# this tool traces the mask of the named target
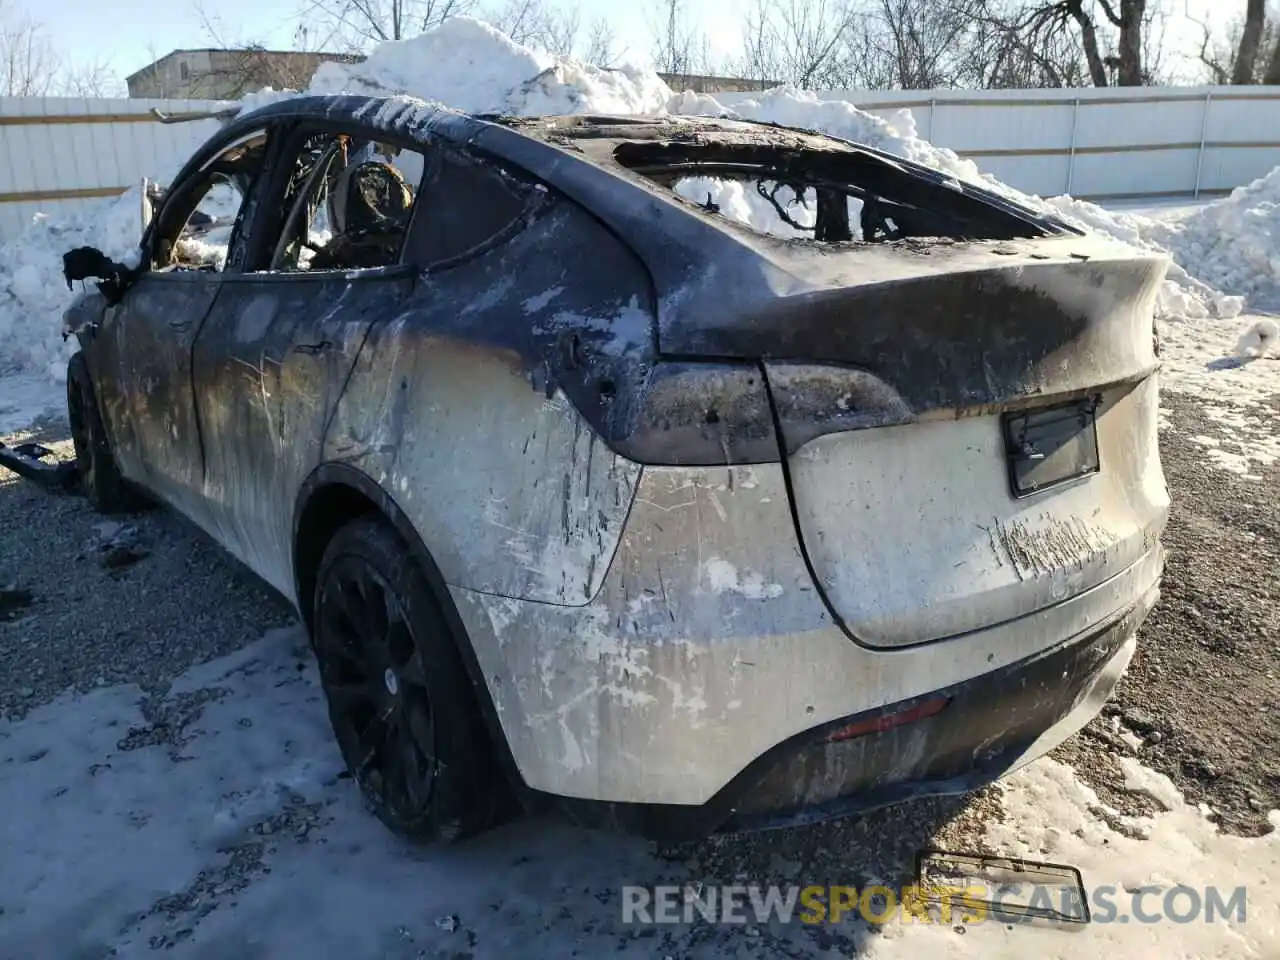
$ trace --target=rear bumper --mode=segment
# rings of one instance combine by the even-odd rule
[[[786,752],[812,741],[817,732],[918,701],[1031,661],[1076,638],[1091,636],[1140,605],[1161,577],[1162,551],[1153,532],[1141,560],[1111,569],[1109,578],[1083,591],[1067,575],[1059,603],[994,626],[893,649],[871,649],[850,639],[822,602],[797,540],[785,477],[777,464],[728,468],[645,468],[612,563],[597,594],[581,607],[522,601],[450,586],[451,596],[474,658],[472,674],[487,696],[494,734],[506,744],[518,783],[545,796],[609,805],[615,809],[662,807],[701,809],[708,829],[724,822]]]
[[[921,797],[965,793],[989,784],[1053,749],[1097,715],[1125,670],[1136,645],[1136,633],[1159,596],[1155,586],[1136,604],[1105,625],[1005,667],[923,696],[829,722],[788,739],[763,754],[703,805],[606,802],[542,795],[575,823],[591,827],[618,830],[668,842],[698,838],[717,831],[769,829],[819,821]],[[948,704],[937,714],[880,732],[833,742],[828,736],[857,722],[892,716],[940,697]]]

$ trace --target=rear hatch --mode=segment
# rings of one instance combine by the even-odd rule
[[[813,572],[832,607],[855,637],[872,646],[897,646],[949,637],[1012,620],[1078,595],[1128,568],[1151,550],[1164,523],[1168,502],[1156,447],[1156,392],[1153,378],[1135,384],[1107,385],[1065,402],[1058,396],[899,425],[827,433],[789,448],[787,455],[796,524]],[[812,368],[770,363],[767,367],[771,388],[789,395],[824,376]],[[801,438],[813,428],[792,420],[784,428],[785,438]]]
[[[1152,311],[1166,261],[1072,229],[1000,197],[852,146],[787,152],[714,140],[708,144],[633,144],[624,165],[670,187],[732,233],[768,266],[767,290],[682,289],[679,307],[660,317],[660,348],[668,355],[755,359],[764,367],[788,471],[796,526],[815,579],[850,633],[867,645],[894,647],[951,637],[1009,621],[1078,595],[1124,571],[1154,549],[1169,505],[1156,445],[1157,403]]]

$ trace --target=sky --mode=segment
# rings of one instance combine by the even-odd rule
[[[106,61],[122,83],[124,77],[174,49],[254,42],[282,49],[294,48],[300,0],[112,0],[108,5],[101,0],[16,0],[17,6],[42,23],[60,55],[73,63]],[[625,48],[626,59],[648,62],[652,41],[653,0],[576,0],[584,25],[603,15],[612,23],[619,47]],[[714,56],[732,55],[740,40],[738,21],[745,0],[687,0],[690,23],[707,35]],[[1244,0],[1166,0],[1179,11],[1188,6],[1199,17],[1223,22],[1243,12]],[[1188,29],[1185,25],[1169,41],[1170,47],[1188,48]],[[201,6],[211,14],[218,37],[211,36],[200,15]]]
[[[107,5],[100,0],[17,0],[29,14],[43,24],[60,54],[74,62],[109,61],[115,73],[122,78],[174,49],[219,46],[202,23],[198,0],[113,0]],[[257,42],[281,49],[293,48],[300,0],[204,0],[203,7],[216,18],[215,28],[226,44]],[[602,15],[607,17],[614,29],[618,47],[625,48],[629,59],[643,62],[649,60],[651,5],[643,0],[576,0],[584,26]],[[736,26],[728,32],[720,24],[734,16],[735,0],[689,0],[690,21],[706,33],[715,53],[730,53],[739,40]],[[109,43],[104,43],[104,30],[109,31]]]

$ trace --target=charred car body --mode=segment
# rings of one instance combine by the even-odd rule
[[[576,819],[665,837],[773,825],[983,784],[1050,748],[1093,716],[1128,662],[1137,629],[1157,596],[1168,502],[1157,450],[1152,304],[1166,264],[918,166],[830,137],[730,120],[619,117],[475,118],[400,100],[308,96],[234,119],[183,169],[145,233],[138,264],[121,265],[66,317],[82,346],[69,371],[69,399],[84,487],[99,506],[114,510],[140,491],[185,514],[295,603],[311,633],[343,757],[379,816],[401,834],[454,837],[488,824],[508,787],[528,806],[549,802]],[[194,241],[184,227],[212,191],[234,186],[234,201]],[[226,252],[199,248],[222,222]],[[374,214],[343,226],[363,197]]]

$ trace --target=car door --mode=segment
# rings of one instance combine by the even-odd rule
[[[248,566],[287,596],[292,595],[292,524],[297,493],[308,474],[319,464],[326,425],[371,325],[395,314],[398,305],[413,288],[416,271],[399,263],[403,236],[381,250],[364,250],[346,261],[331,251],[340,250],[343,233],[330,222],[333,204],[319,194],[343,180],[338,176],[347,160],[357,164],[366,153],[349,148],[363,140],[359,126],[299,130],[282,155],[281,173],[264,207],[259,246],[249,254],[256,268],[227,278],[195,342],[193,358],[194,389],[204,445],[205,469],[202,494],[210,510],[215,535]],[[406,181],[410,201],[399,226],[406,231],[418,180]],[[315,248],[309,261],[296,236],[306,237]],[[421,157],[413,164],[400,157],[400,166],[422,171]],[[295,210],[303,210],[305,223],[289,223]],[[350,140],[335,151],[339,136]],[[322,168],[327,150],[333,164]]]
[[[99,387],[103,415],[112,437],[115,457],[123,474],[193,520],[202,521],[203,458],[199,423],[192,390],[192,349],[201,326],[218,295],[229,264],[234,271],[237,225],[246,200],[246,189],[266,153],[266,131],[259,130],[209,148],[207,158],[197,158],[172,186],[143,245],[146,268],[130,286],[120,303],[108,310],[93,344],[91,363]],[[234,166],[243,177],[231,178],[228,165]]]

